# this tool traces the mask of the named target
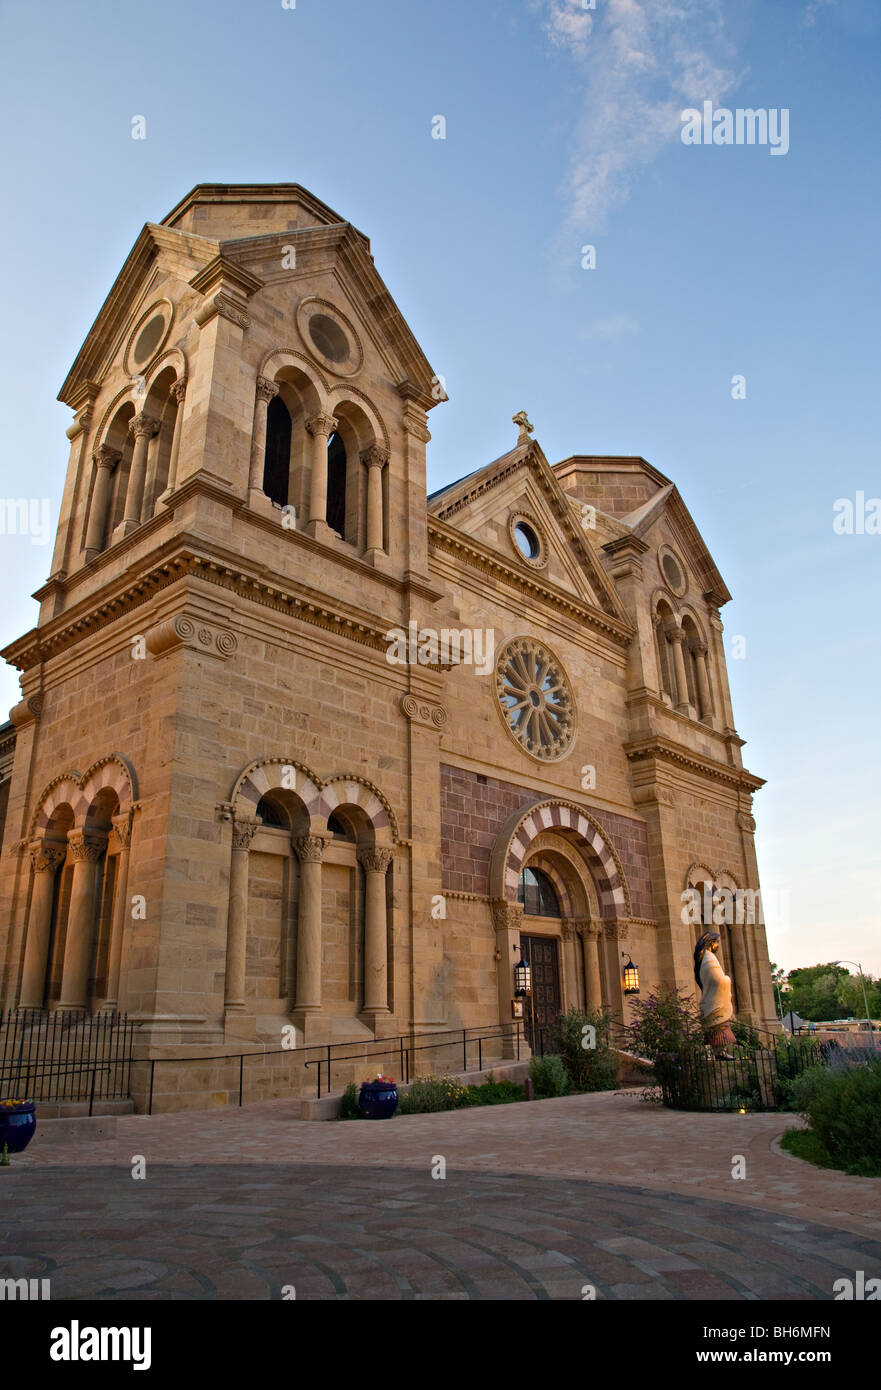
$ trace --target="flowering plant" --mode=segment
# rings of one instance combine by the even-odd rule
[[[0,1107],[14,1107],[24,1105],[30,1105],[34,1102],[28,1098],[19,1098],[17,1099],[6,1099],[0,1100]]]
[[[364,1081],[361,1085],[380,1089],[385,1089],[396,1086],[395,1079],[382,1073],[377,1073],[376,1075]]]

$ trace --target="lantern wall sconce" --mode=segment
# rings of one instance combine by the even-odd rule
[[[531,967],[521,952],[521,957],[514,967],[514,976],[515,996],[521,998],[531,994]],[[519,947],[515,946],[513,950],[518,951]]]
[[[624,992],[625,995],[635,995],[640,993],[638,967],[633,963],[631,958],[627,956],[625,965],[623,970]],[[621,952],[623,959],[627,953]]]

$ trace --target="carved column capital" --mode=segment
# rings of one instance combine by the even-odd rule
[[[143,412],[140,412],[133,417],[130,423],[129,428],[130,433],[136,438],[140,436],[152,437],[159,430],[159,421]]]
[[[291,844],[301,863],[310,862],[321,862],[325,844],[325,840],[321,835],[308,835],[292,836]]]
[[[111,818],[113,832],[118,846],[121,851],[129,850],[131,839],[132,817],[131,810]]]
[[[94,836],[87,836],[82,830],[76,829],[68,832],[69,851],[74,863],[87,862],[97,862],[105,848],[105,841]]]
[[[179,406],[183,402],[186,392],[188,381],[187,376],[180,376],[172,385],[170,389],[170,394],[173,395]]]
[[[92,459],[98,468],[112,469],[119,460],[120,456],[119,451],[106,444],[101,444],[92,452]]]
[[[579,920],[573,924],[578,935],[584,939],[589,939],[598,940],[601,934],[601,927],[600,923],[587,920]]]
[[[492,900],[491,907],[494,927],[496,931],[521,931],[524,910],[522,904],[509,902],[503,899]]]
[[[603,925],[603,929],[606,939],[612,941],[626,941],[629,934],[629,922],[623,919],[614,919],[616,920],[606,921]]]
[[[249,850],[254,835],[259,827],[259,823],[255,820],[237,819],[233,822],[232,835],[232,850]]]
[[[276,382],[268,378],[262,376],[258,376],[256,386],[256,395],[259,400],[266,401],[267,403],[279,394],[279,387]]]
[[[306,427],[309,433],[314,436],[322,435],[328,437],[336,430],[339,421],[331,415],[319,412],[306,421]]]
[[[381,469],[388,463],[389,453],[384,447],[375,444],[360,454],[361,460],[369,469],[375,467]]]
[[[54,874],[65,859],[67,851],[64,846],[50,844],[43,840],[39,840],[32,843],[29,847],[31,862],[34,873],[45,873]]]
[[[386,874],[394,856],[393,849],[373,847],[366,849],[360,850],[357,856],[359,861],[365,870]]]

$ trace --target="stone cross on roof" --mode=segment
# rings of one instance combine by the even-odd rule
[[[519,445],[530,442],[530,435],[534,432],[534,427],[529,421],[525,411],[520,411],[512,417],[513,423],[519,426],[519,435],[517,443]]]

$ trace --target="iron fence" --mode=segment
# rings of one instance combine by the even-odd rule
[[[49,1010],[19,1008],[0,1015],[0,1097],[25,1098],[44,1103],[79,1102],[88,1101],[90,1115],[96,1101],[125,1099],[129,1098],[133,1027],[126,1015],[108,1012],[91,1015],[79,1010]]]
[[[660,1087],[664,1104],[671,1108],[695,1111],[777,1111],[787,1102],[792,1081],[810,1067],[825,1062],[829,1044],[803,1039],[787,1040],[774,1037],[758,1049],[736,1049],[731,1060],[713,1058],[704,1048],[685,1050],[655,1062],[655,1074]]]
[[[244,1105],[248,1079],[246,1063],[252,1062],[259,1075],[277,1064],[284,1068],[284,1094],[299,1095],[298,1069],[302,1069],[300,1081],[315,1080],[317,1098],[330,1091],[334,1083],[348,1079],[351,1069],[344,1065],[355,1060],[375,1067],[381,1063],[396,1068],[399,1080],[409,1082],[417,1054],[447,1050],[441,1064],[462,1072],[483,1070],[487,1051],[486,1044],[507,1044],[511,1061],[520,1060],[522,1031],[518,1023],[401,1035],[379,1039],[331,1044],[315,1044],[300,1048],[279,1048],[230,1054],[213,1054],[142,1059],[135,1064],[149,1067],[146,1113],[152,1113],[158,1068],[204,1067],[205,1063],[216,1063],[215,1087],[219,1089],[224,1069],[228,1074],[227,1092],[236,1093],[238,1106]],[[186,1074],[184,1070],[177,1091],[186,1091]]]

